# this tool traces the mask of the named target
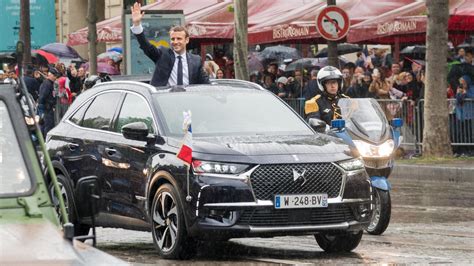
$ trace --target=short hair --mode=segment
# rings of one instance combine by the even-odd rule
[[[313,69],[310,73],[311,76],[316,77],[317,77],[318,71],[319,70]]]
[[[185,28],[187,27],[181,26],[173,26],[170,30],[170,32],[183,32],[184,30],[185,34],[186,39],[187,38],[189,37],[189,33],[187,29]]]

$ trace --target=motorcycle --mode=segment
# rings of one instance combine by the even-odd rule
[[[382,109],[379,104],[375,99],[365,98],[355,99],[343,98],[338,101],[339,108],[340,106],[342,119],[333,120],[329,129],[323,121],[315,121],[311,118],[309,122],[312,127],[321,132],[321,129],[327,133],[338,137],[344,140],[351,148],[354,155],[362,157],[364,161],[366,170],[371,180],[373,194],[372,215],[370,223],[365,230],[370,234],[379,235],[383,233],[389,225],[391,213],[391,200],[390,195],[391,185],[388,178],[391,173],[394,166],[394,155],[401,142],[402,138],[400,134],[400,129],[404,122],[399,118],[395,118],[389,123]]]

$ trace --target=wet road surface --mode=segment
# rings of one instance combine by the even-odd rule
[[[436,182],[427,182],[391,177],[392,187],[392,215],[391,222],[386,232],[380,236],[364,235],[360,244],[352,253],[342,254],[326,254],[318,246],[313,236],[235,239],[225,242],[219,242],[203,245],[202,244],[196,257],[188,261],[170,261],[160,259],[155,250],[152,242],[151,233],[131,231],[120,229],[98,228],[98,247],[133,264],[140,265],[158,264],[163,265],[189,264],[200,265],[236,265],[294,264],[335,263],[353,264],[366,263],[384,263],[474,264],[474,178],[472,183]]]

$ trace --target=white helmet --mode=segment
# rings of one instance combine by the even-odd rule
[[[324,84],[326,81],[331,80],[337,80],[338,82],[339,88],[337,89],[341,90],[343,85],[343,78],[342,74],[339,69],[336,68],[331,66],[327,66],[320,69],[317,75],[317,82],[319,89],[323,92],[325,91]]]

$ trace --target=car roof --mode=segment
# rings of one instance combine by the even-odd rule
[[[107,82],[100,83],[94,86],[91,90],[97,92],[112,89],[120,89],[135,90],[152,93],[182,92],[189,91],[208,91],[237,90],[245,90],[268,91],[256,83],[242,80],[226,79],[215,80],[211,80],[210,84],[194,84],[186,86],[165,86],[155,87],[147,83],[142,81],[130,80],[118,80]]]

